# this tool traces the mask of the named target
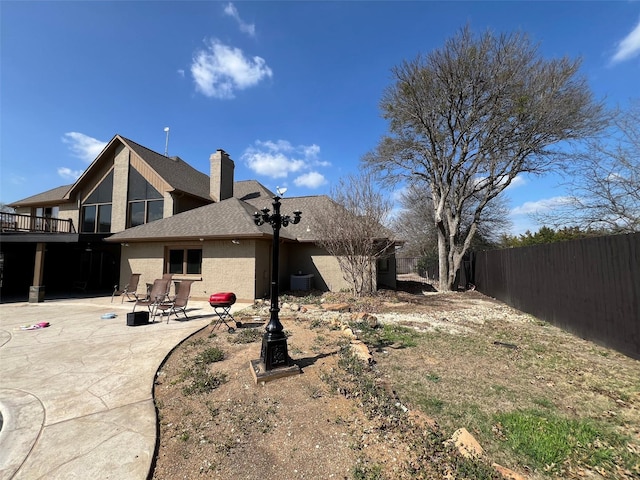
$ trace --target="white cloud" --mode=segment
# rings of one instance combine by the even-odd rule
[[[301,145],[295,146],[286,140],[268,141],[257,141],[241,155],[248,168],[260,175],[264,175],[273,178],[285,178],[290,174],[301,173],[317,166],[326,166],[327,162],[319,161],[320,146],[314,145]],[[309,173],[314,173],[321,176],[318,172],[309,172],[301,181],[301,185],[307,186],[321,180]]]
[[[525,179],[523,175],[516,175],[518,176],[514,177],[508,187],[506,187],[505,191],[506,191],[523,186],[527,184],[527,180]]]
[[[206,96],[223,99],[233,99],[235,90],[242,90],[254,86],[264,79],[272,77],[272,71],[267,65],[263,58],[256,56],[250,58],[246,57],[241,49],[228,46],[213,38],[208,44],[206,49],[196,52],[190,69],[196,84],[196,89]]]
[[[304,161],[290,158],[281,153],[275,153],[261,152],[255,151],[244,155],[245,160],[249,168],[258,174],[268,176],[272,178],[283,178],[287,177],[289,173],[294,173],[299,171],[305,167]]]
[[[11,184],[16,185],[22,185],[26,183],[27,183],[27,178],[25,177],[15,175],[11,175],[10,180]]]
[[[299,187],[305,187],[309,188],[314,189],[326,184],[327,182],[326,178],[321,174],[315,171],[313,171],[302,175],[298,177],[294,180],[294,184]]]
[[[71,180],[75,182],[80,176],[83,172],[83,170],[72,170],[66,167],[60,167],[57,171],[58,175],[63,178],[67,180]]]
[[[615,53],[611,59],[612,63],[617,63],[628,60],[636,56],[640,53],[640,20],[633,30],[623,39],[618,44]]]
[[[177,72],[180,77],[183,78],[185,77],[185,73],[184,69],[178,69]]]
[[[252,37],[256,36],[255,35],[255,25],[246,23],[242,20],[236,7],[232,3],[228,3],[224,8],[224,13],[229,16],[235,19],[238,23],[241,32],[245,33]]]
[[[553,197],[536,201],[526,202],[519,206],[512,209],[510,213],[513,215],[525,215],[541,213],[559,207],[572,203],[571,197],[561,196]]]
[[[68,132],[62,137],[62,141],[68,144],[72,154],[88,163],[92,162],[104,148],[107,143],[78,132]]]

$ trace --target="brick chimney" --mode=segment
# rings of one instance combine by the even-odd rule
[[[213,200],[217,202],[233,197],[234,175],[234,162],[224,150],[218,149],[215,153],[210,156],[210,195]]]

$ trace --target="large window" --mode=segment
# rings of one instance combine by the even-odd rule
[[[167,273],[178,274],[201,274],[202,270],[202,248],[169,248],[167,256]]]
[[[128,198],[127,227],[133,227],[164,218],[163,217],[164,202],[162,194],[155,189],[139,172],[132,167],[129,168]]]
[[[103,204],[101,205],[91,205],[83,207],[82,229],[81,231],[85,233],[109,233],[111,229],[111,218],[112,204]]]
[[[135,201],[129,202],[129,209],[128,214],[129,222],[128,227],[132,227],[158,220],[163,218],[163,212],[164,204],[163,200],[148,200],[146,201]]]
[[[113,171],[110,171],[92,193],[87,197],[82,206],[81,227],[81,232],[86,233],[109,233],[111,229],[112,203],[113,181]]]

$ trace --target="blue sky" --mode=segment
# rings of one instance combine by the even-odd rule
[[[525,31],[538,46],[546,59],[566,55],[583,58],[582,71],[597,98],[605,98],[608,105],[626,105],[630,98],[640,96],[640,1],[581,2],[342,2],[84,1],[1,1],[0,9],[0,201],[7,203],[65,184],[71,184],[114,135],[120,134],[163,154],[165,150],[165,127],[169,127],[168,154],[179,156],[207,174],[210,154],[222,147],[236,162],[236,180],[257,179],[269,188],[288,187],[287,196],[324,194],[344,175],[357,172],[362,155],[374,147],[387,128],[377,107],[383,90],[391,83],[390,68],[440,46],[468,23],[477,34],[489,28],[496,32]],[[526,213],[552,205],[565,195],[556,177],[520,178],[509,190],[515,234],[539,228]]]

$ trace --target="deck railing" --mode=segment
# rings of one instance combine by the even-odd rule
[[[0,224],[2,233],[21,232],[54,233],[77,233],[71,219],[61,219],[49,217],[35,216],[2,212],[0,215]]]

